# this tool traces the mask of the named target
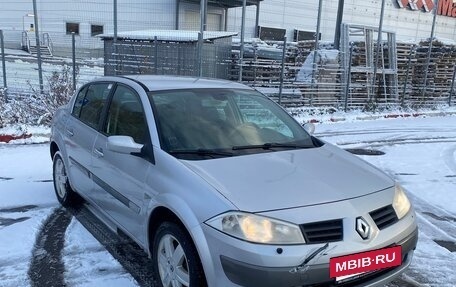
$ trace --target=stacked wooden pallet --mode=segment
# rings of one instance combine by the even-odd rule
[[[310,78],[303,81],[296,80],[298,74],[302,68],[304,63],[310,54],[314,49],[315,41],[301,41],[296,43],[289,43],[286,50],[284,76],[284,81],[282,97],[282,103],[288,106],[292,106],[307,105],[311,103],[314,105],[331,105],[338,101],[339,97],[342,92],[342,86],[340,82],[340,76],[341,72],[338,62],[336,63],[319,65],[313,83]],[[267,94],[276,99],[278,98],[282,65],[281,60],[263,59],[256,57],[245,57],[242,63],[242,76],[243,82],[255,87],[262,88],[269,88]],[[231,77],[232,80],[239,80],[239,51],[233,51]],[[278,49],[282,48],[276,43]]]
[[[414,78],[415,68],[417,62],[416,53],[416,44],[410,43],[405,43],[399,42],[396,44],[397,48],[397,67],[398,83],[399,95],[401,99],[405,96],[405,99],[409,99],[413,92],[412,78]],[[405,87],[405,95],[404,92],[404,85]]]
[[[306,101],[316,106],[331,105],[337,105],[341,100],[341,96],[343,93],[343,86],[341,83],[341,71],[339,61],[338,59],[325,59],[324,54],[320,53],[319,55],[322,59],[317,58],[317,68],[314,77],[313,83],[299,83],[299,86],[302,92],[303,98]],[[297,55],[296,58],[296,70],[299,71],[304,63],[308,58],[315,49],[315,42],[313,41],[301,41],[296,44]],[[320,50],[333,49],[332,44],[324,43],[319,43]]]
[[[383,43],[380,50],[380,54],[376,57],[377,46],[375,42],[370,49],[371,57],[372,58],[368,59],[369,52],[364,41],[359,42],[355,42],[351,62],[352,66],[351,70],[350,93],[351,100],[349,104],[354,105],[362,106],[374,100],[378,104],[385,104],[394,103],[398,101],[397,95],[396,72],[393,65],[393,59],[390,59],[389,47],[387,42]],[[374,69],[375,61],[377,61],[377,69]],[[374,71],[377,74],[374,76]]]
[[[428,57],[430,42],[426,41],[420,43],[416,53],[416,63],[414,69],[412,84],[413,84],[413,92],[409,98],[415,101],[429,102],[430,104],[443,101],[448,97],[453,75],[453,71],[456,60],[456,46],[445,44],[438,41],[433,41],[428,64]]]
[[[429,42],[423,42],[416,44],[398,42],[396,46],[397,63],[397,87],[391,87],[388,83],[388,77],[396,76],[391,71],[385,72],[380,67],[377,71],[377,81],[372,89],[373,67],[367,67],[366,50],[364,42],[355,43],[352,59],[352,69],[350,87],[350,105],[364,105],[369,97],[373,97],[380,103],[390,103],[401,100],[404,96],[406,101],[412,101],[416,103],[427,101],[431,103],[439,102],[448,97],[453,75],[453,71],[456,60],[456,47],[434,41],[428,65]],[[336,66],[319,66],[313,82],[308,81],[296,82],[296,77],[314,47],[314,41],[304,41],[288,45],[285,59],[284,98],[288,98],[292,105],[305,104],[311,103],[315,105],[335,104],[340,103],[345,86],[340,81],[341,70]],[[271,96],[277,96],[282,66],[281,60],[253,58],[244,58],[243,64],[243,81],[253,86],[260,87],[268,87],[272,89]],[[238,79],[239,64],[238,53],[234,52],[232,62],[232,71],[231,76],[234,81]],[[383,62],[388,63],[387,47],[383,48]],[[395,88],[399,93],[399,97],[394,96]],[[301,95],[297,95],[296,89],[301,90]],[[292,94],[286,95],[288,90],[293,90]],[[383,73],[387,75],[383,84]],[[426,88],[424,96],[422,88]],[[405,96],[403,91],[405,86]],[[425,77],[427,78],[425,86]]]

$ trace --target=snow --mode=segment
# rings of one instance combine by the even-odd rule
[[[65,277],[70,286],[76,287],[103,286],[119,287],[128,286],[137,286],[136,282],[106,250],[79,222],[73,219],[66,233],[66,240],[63,254],[64,262],[66,269]]]
[[[426,116],[390,119],[385,119],[383,114],[364,114],[360,112],[345,114],[336,111],[334,114],[308,114],[294,110],[298,120],[303,122],[316,117],[323,122],[316,127],[317,136],[342,148],[364,148],[382,150],[386,155],[360,157],[385,171],[405,187],[416,209],[420,232],[418,246],[411,266],[404,278],[408,281],[417,281],[423,286],[454,286],[456,275],[453,270],[456,265],[456,252],[452,252],[436,243],[437,239],[456,243],[456,195],[455,191],[456,177],[456,116],[452,116],[453,108],[448,108],[446,116],[436,116],[441,112],[437,111],[433,117]],[[0,150],[0,183],[0,219],[16,219],[29,217],[29,219],[6,226],[0,225],[0,287],[26,286],[30,285],[27,273],[35,239],[44,220],[59,206],[55,198],[51,180],[52,168],[48,144],[2,144]],[[104,248],[74,217],[66,232],[63,259],[66,270],[64,277],[69,286],[137,286],[136,282]],[[25,205],[35,205],[32,209],[21,212],[4,211],[6,209]],[[35,130],[44,134],[49,131],[45,128],[40,127]],[[344,120],[339,122],[333,122],[334,118]],[[34,136],[27,143],[35,142]],[[27,131],[31,131],[34,127],[26,127]],[[13,130],[17,127],[8,127]]]
[[[258,38],[248,38],[250,39],[245,39],[244,44],[245,44],[244,49],[244,57],[245,59],[257,57],[261,59],[269,59],[274,60],[281,61],[283,54],[283,43],[275,42],[270,41],[266,42]],[[240,38],[233,38],[232,41],[234,50],[240,50],[240,45],[241,43]]]
[[[168,30],[139,30],[137,31],[133,31],[119,32],[117,35],[118,38],[132,39],[145,40],[154,40],[156,36],[158,41],[176,41],[181,42],[194,41],[198,41],[199,31]],[[219,38],[223,38],[235,36],[239,33],[235,32],[231,32],[209,31],[203,31],[203,40],[211,40]],[[106,38],[113,38],[115,34],[102,34],[97,37]]]
[[[298,72],[296,77],[296,81],[306,83],[311,83],[313,74],[313,60],[315,51],[311,51],[302,65]],[[317,50],[316,63],[323,66],[330,65],[338,65],[339,50],[331,49],[321,49]]]
[[[0,145],[0,176],[0,287],[11,287],[30,286],[27,272],[29,267],[33,247],[41,226],[46,219],[59,205],[54,194],[52,179],[52,165],[48,144],[20,145]],[[64,253],[64,262],[68,271],[65,278],[70,285],[75,287],[90,286],[137,286],[133,278],[125,272],[120,265],[74,218],[67,230]],[[2,219],[14,219],[28,217],[27,220],[6,226],[2,226]],[[29,211],[4,211],[10,208],[33,205]]]
[[[10,55],[25,56],[29,56],[31,55],[27,52],[22,50],[12,49],[5,48],[4,51],[5,51],[5,55]],[[1,56],[1,52],[0,54]]]
[[[36,63],[36,58],[28,58],[28,62],[20,59],[8,60],[5,65],[6,69],[8,88],[9,92],[27,92],[31,93],[31,86],[38,90],[39,84],[38,71],[38,67]],[[100,61],[99,59],[91,59],[78,64],[79,72],[77,76],[77,82],[79,86],[84,84],[89,81],[104,75],[104,69],[103,64],[99,65]],[[47,83],[53,72],[61,72],[64,64],[70,67],[71,63],[71,59],[64,59],[66,58],[59,59],[55,58],[54,60],[61,63],[50,62],[50,63],[45,60],[42,65],[43,71],[43,77],[45,85],[45,90],[47,87]],[[0,75],[2,75],[2,71],[0,68]]]
[[[29,146],[0,146],[0,199],[0,219],[16,219],[22,217],[29,217],[29,219],[16,224],[5,226],[0,225],[0,278],[0,286],[5,287],[28,286],[28,277],[27,272],[32,250],[39,227],[58,204],[52,191],[52,182],[41,182],[51,179],[50,157],[48,151],[48,145],[38,145],[31,150]],[[37,207],[25,212],[5,212],[1,210],[25,205],[34,205]],[[13,178],[8,181],[4,178]]]
[[[441,43],[445,45],[451,46],[455,46],[456,45],[456,41],[452,39],[440,37],[434,37],[434,40]],[[427,38],[426,40],[428,40]]]
[[[414,39],[410,38],[405,38],[399,39],[398,38],[397,43],[408,44],[413,44],[417,45],[421,42],[425,42],[429,41],[430,38],[428,37],[426,38],[422,38],[419,40]],[[434,41],[435,41],[439,42],[445,45],[452,46],[456,46],[456,41],[452,39],[440,37],[434,37]]]
[[[299,70],[297,75],[296,77],[296,81],[304,83],[310,83],[312,82],[313,72],[313,59],[315,51],[311,51],[304,62]]]
[[[346,113],[342,110],[338,110],[334,108],[312,108],[308,107],[288,108],[288,112],[292,114],[298,122],[303,123],[311,121],[322,123],[347,122],[352,122],[390,118],[390,119],[399,118],[420,117],[420,118],[452,115],[456,115],[456,106],[452,106],[442,105],[443,106],[438,106],[431,110],[427,109],[410,110],[398,108],[390,108],[387,110],[368,113],[364,112],[361,110],[352,110]]]
[[[367,156],[362,157],[395,177],[403,184],[405,188],[411,190],[414,195],[427,202],[440,207],[456,214],[456,192],[435,192],[440,190],[447,191],[453,190],[456,180],[451,176],[456,176],[456,161],[455,157],[456,143],[456,117],[452,117],[410,118],[376,120],[377,121],[328,124],[317,127],[317,131],[326,140],[343,148],[368,148],[377,149],[385,152],[386,156],[375,157]],[[423,160],[424,156],[429,160]]]
[[[256,90],[262,93],[270,96],[273,95],[278,95],[279,93],[279,88],[267,87],[255,87]],[[300,89],[294,88],[283,88],[282,93],[283,95],[292,96],[299,98],[302,96],[302,93]]]

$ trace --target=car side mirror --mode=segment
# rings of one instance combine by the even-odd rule
[[[311,135],[313,135],[315,131],[315,125],[312,123],[305,123],[303,126],[304,129]]]
[[[107,149],[112,151],[115,152],[125,154],[140,154],[144,145],[136,143],[131,136],[109,136],[108,138],[107,145]]]

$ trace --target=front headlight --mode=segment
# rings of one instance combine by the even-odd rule
[[[410,210],[411,206],[410,202],[402,188],[399,184],[396,184],[395,189],[395,196],[393,202],[393,206],[396,212],[398,219],[400,219],[404,217],[408,212]]]
[[[285,222],[270,218],[242,212],[229,212],[210,219],[206,223],[210,226],[224,233],[240,239],[255,243],[270,244],[304,244],[305,240],[298,225]]]

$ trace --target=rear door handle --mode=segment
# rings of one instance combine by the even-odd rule
[[[67,133],[70,137],[74,135],[74,133],[72,129],[68,129],[67,127],[66,131]]]
[[[93,152],[97,157],[102,157],[104,156],[103,149],[101,148],[95,148]]]

